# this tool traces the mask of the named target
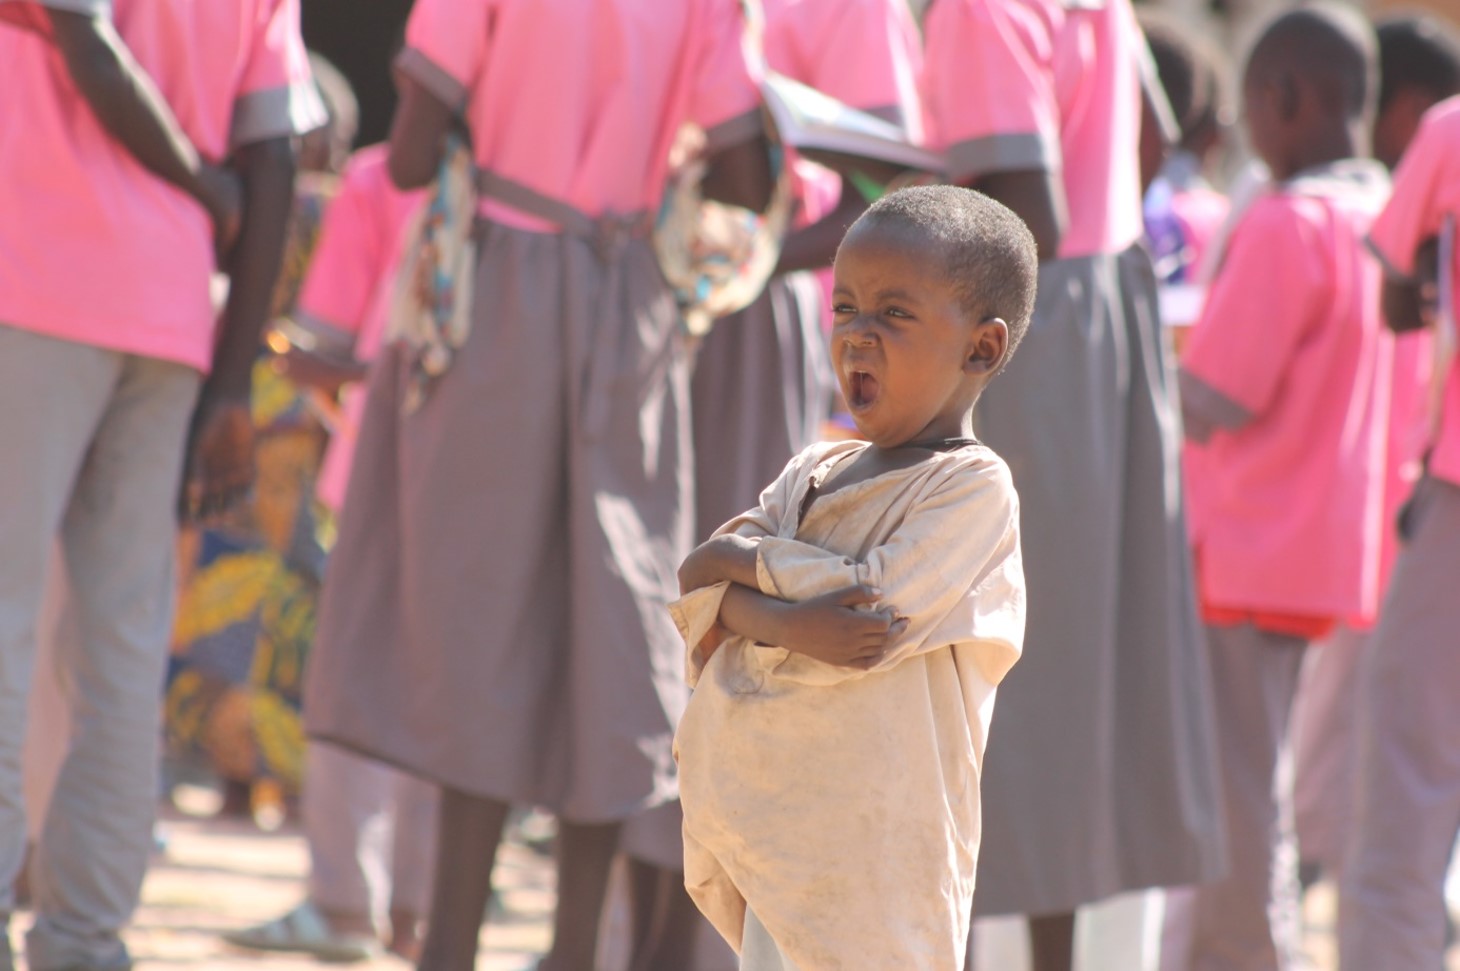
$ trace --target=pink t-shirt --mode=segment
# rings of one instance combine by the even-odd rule
[[[1058,253],[1065,258],[1122,251],[1140,239],[1143,230],[1138,148],[1142,109],[1141,70],[1145,42],[1129,0],[934,0],[925,19],[925,95],[931,143],[948,152],[950,177],[961,182],[980,175],[1021,170],[1061,172],[1070,220]]]
[[[139,64],[147,72],[202,156],[218,162],[240,145],[308,130],[324,122],[324,112],[312,85],[298,23],[298,0],[44,0],[44,4],[0,0],[0,15],[37,29],[0,25],[0,86],[6,91],[0,123],[0,323],[58,338],[186,364],[204,370],[210,366],[215,318],[209,283],[214,266],[211,223],[202,207],[140,166],[104,129],[73,84],[60,54],[48,38],[49,18],[44,7],[109,17]]]
[[[385,336],[396,273],[411,216],[424,201],[424,190],[402,193],[389,178],[387,147],[379,145],[359,150],[350,158],[337,193],[324,214],[319,237],[295,312],[296,323],[312,333],[329,356],[370,362],[376,355]],[[316,489],[322,501],[336,510],[342,507],[364,402],[364,387],[354,386],[345,390],[341,421],[334,431]]]
[[[921,37],[906,0],[766,0],[763,46],[767,65],[777,72],[816,89],[853,107],[903,126],[914,144],[923,141],[923,122],[918,85],[922,67]],[[840,202],[841,180],[835,172],[797,157],[793,160],[799,202],[798,225],[812,225],[828,214]]]
[[[915,143],[921,141],[923,125],[918,86],[923,63],[919,30],[906,0],[763,0],[766,23],[764,46],[766,62],[776,71],[819,90],[847,104],[902,125]]]
[[[683,122],[693,122],[708,131],[711,140],[733,141],[755,129],[760,69],[745,53],[743,10],[738,0],[677,0],[647,5],[641,0],[417,0],[398,67],[451,108],[462,110],[470,128],[478,166],[591,215],[657,211],[667,175],[671,145]],[[518,228],[551,231],[556,227],[488,198],[482,212]]]
[[[1179,224],[1187,250],[1185,278],[1181,283],[1163,285],[1163,289],[1180,288],[1195,292],[1196,296],[1186,303],[1194,309],[1201,305],[1203,285],[1193,280],[1209,245],[1216,236],[1229,213],[1229,203],[1226,197],[1208,186],[1179,188],[1171,198],[1172,211]],[[1210,504],[1205,501],[1203,491],[1207,486],[1209,456],[1204,445],[1187,440],[1183,445],[1182,463],[1184,493],[1186,500],[1188,534],[1194,544],[1200,541],[1204,525],[1203,517]],[[1163,319],[1169,323],[1168,307],[1162,306]],[[1194,316],[1186,318],[1187,323],[1193,320]]]
[[[1181,363],[1184,408],[1218,426],[1207,445],[1197,554],[1203,603],[1218,608],[1332,619],[1371,618],[1377,611],[1392,343],[1379,317],[1380,269],[1363,254],[1363,239],[1387,196],[1387,177],[1377,163],[1350,160],[1309,173],[1275,187],[1251,205],[1239,222]]]
[[[1193,275],[1204,260],[1209,245],[1216,237],[1230,212],[1230,202],[1224,194],[1209,186],[1194,186],[1177,191],[1172,198],[1172,210],[1182,229],[1189,249],[1190,271]]]
[[[1460,218],[1460,98],[1452,98],[1435,106],[1427,114],[1396,172],[1391,200],[1368,234],[1371,248],[1395,275],[1408,278],[1414,273],[1416,252],[1422,243],[1439,233],[1445,216]],[[1460,485],[1460,358],[1452,364],[1446,385],[1438,435],[1432,446],[1429,474]],[[1460,247],[1456,247],[1455,278],[1460,280]],[[1460,288],[1456,289],[1456,313],[1460,315]]]

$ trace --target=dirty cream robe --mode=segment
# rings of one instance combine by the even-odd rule
[[[870,672],[834,667],[802,655],[728,635],[706,661],[726,583],[693,591],[670,607],[689,651],[689,677],[696,688],[676,736],[685,824],[686,883],[697,904],[733,946],[741,945],[747,906],[756,915],[789,963],[804,969],[891,968],[943,971],[962,967],[980,839],[979,778],[996,686],[1020,655],[1026,603],[1018,531],[1018,501],[1007,466],[987,447],[971,446],[828,493],[799,516],[808,489],[853,459],[865,443],[817,444],[796,456],[755,507],[720,530],[759,539],[758,574],[762,593],[796,602],[859,583],[882,590],[882,602],[911,621],[884,661]]]

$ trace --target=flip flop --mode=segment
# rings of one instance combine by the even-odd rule
[[[383,956],[384,948],[375,937],[361,934],[337,934],[331,931],[325,918],[311,902],[307,900],[274,921],[222,934],[223,941],[237,947],[251,950],[307,953],[321,961],[331,963],[352,963],[370,960]]]

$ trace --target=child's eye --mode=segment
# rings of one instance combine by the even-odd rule
[[[889,307],[883,312],[886,316],[904,319],[911,319],[912,315],[908,312],[899,307]]]
[[[833,306],[832,310],[833,314],[838,316],[845,315],[854,315],[856,312],[856,308],[846,303],[838,303]]]

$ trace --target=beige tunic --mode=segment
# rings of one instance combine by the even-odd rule
[[[676,735],[685,823],[686,883],[695,901],[732,945],[739,947],[747,904],[764,924],[787,959],[804,969],[889,968],[947,971],[962,967],[979,843],[979,778],[996,686],[1018,657],[1024,629],[1025,599],[1018,530],[1018,500],[1006,465],[982,445],[938,455],[923,464],[847,486],[818,499],[798,523],[807,488],[865,446],[861,443],[816,444],[797,456],[752,510],[721,528],[760,540],[758,570],[762,593],[796,602],[859,583],[874,586],[909,624],[885,660],[871,672],[835,667],[781,649],[730,636],[705,663],[699,645],[715,623],[726,584],[696,590],[670,607],[690,649],[689,676],[696,689]]]

